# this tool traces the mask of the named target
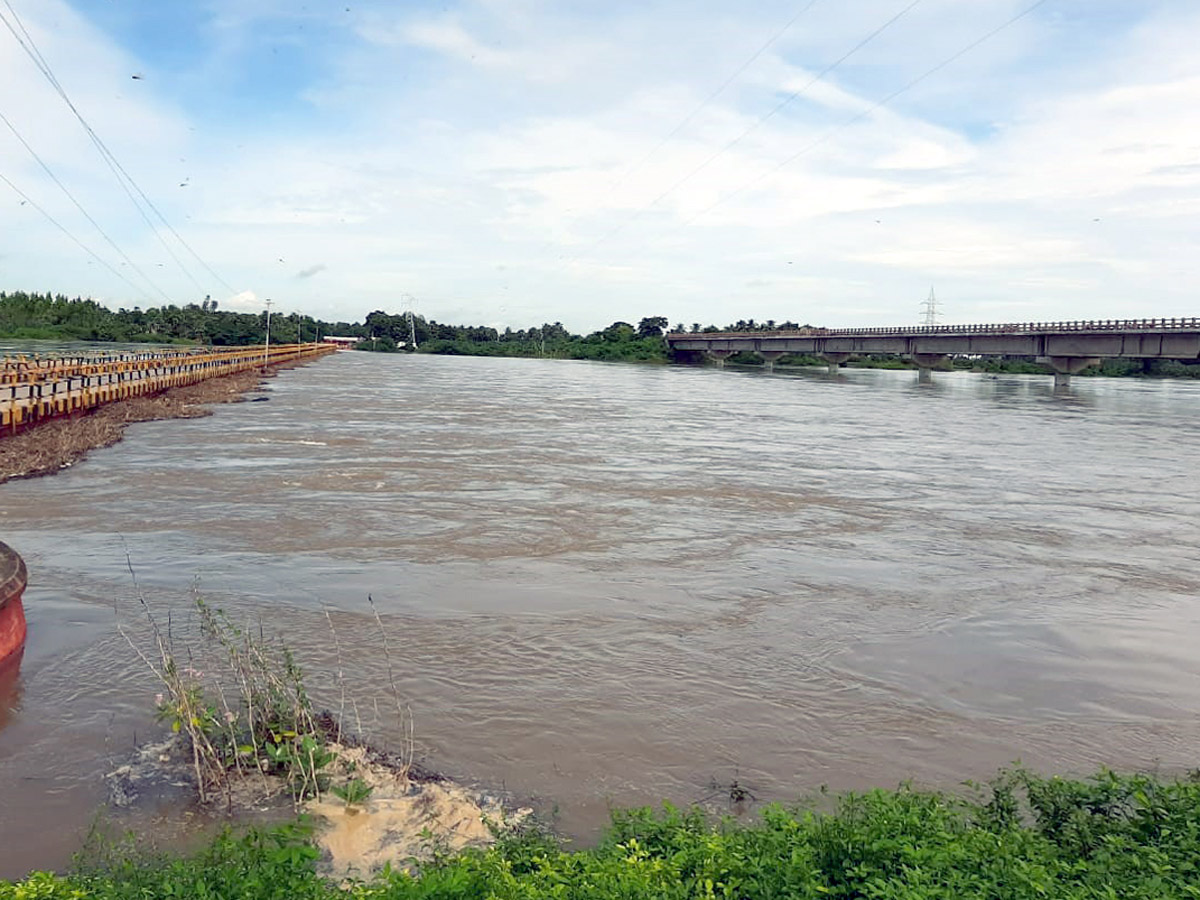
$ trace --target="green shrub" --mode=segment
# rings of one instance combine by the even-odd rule
[[[317,856],[303,824],[240,835],[224,834],[201,854],[183,859],[120,857],[61,878],[38,873],[17,884],[0,884],[0,900],[46,898],[120,900],[156,897],[237,898],[375,898],[379,900],[477,900],[688,898],[883,900],[1192,900],[1200,897],[1200,782],[1191,778],[1172,781],[1104,772],[1088,780],[1045,778],[1015,769],[1003,773],[971,798],[909,788],[843,795],[829,813],[770,806],[751,824],[712,820],[697,810],[633,810],[616,813],[608,833],[594,849],[570,852],[544,833],[533,831],[504,837],[491,849],[438,858],[415,874],[389,870],[370,882],[334,886],[317,875]]]

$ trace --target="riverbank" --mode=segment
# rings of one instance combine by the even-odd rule
[[[0,484],[13,480],[53,474],[82,460],[93,450],[110,446],[122,440],[127,427],[134,423],[166,419],[206,417],[213,414],[212,407],[219,404],[245,401],[245,395],[262,387],[266,378],[290,364],[280,364],[268,373],[250,370],[169,389],[155,395],[135,397],[111,402],[83,414],[47,420],[16,434],[0,438]]]
[[[639,338],[634,335],[619,334],[614,337],[590,337],[555,341],[544,346],[532,341],[489,342],[460,340],[435,340],[419,346],[416,353],[428,355],[521,358],[667,364],[675,361],[662,338]],[[1137,378],[1200,378],[1200,365],[1174,360],[1106,359],[1078,374],[1082,377]],[[1014,358],[949,358],[934,368],[938,372],[964,371],[979,374],[1025,374],[1054,375],[1054,369],[1030,359]],[[864,355],[849,360],[845,367],[859,369],[916,370],[920,367],[910,359],[892,355]],[[774,370],[817,367],[828,368],[827,360],[804,354],[787,354],[774,362]],[[725,360],[727,366],[762,370],[765,362],[756,352],[741,352]],[[354,349],[371,352],[407,352],[395,345],[364,341]]]
[[[984,898],[1168,900],[1197,897],[1200,869],[1195,850],[1200,828],[1200,780],[1103,773],[1088,780],[1044,778],[1018,770],[1005,772],[969,796],[904,788],[845,795],[806,807],[769,809],[747,826],[671,809],[618,811],[602,840],[593,849],[571,850],[543,831],[531,827],[503,837],[490,849],[448,854],[412,867],[398,866],[366,880],[328,879],[319,874],[324,856],[310,823],[224,835],[199,854],[185,858],[142,856],[126,851],[81,857],[76,871],[61,877],[43,873],[0,887],[0,898],[140,898],[144,897],[333,898],[573,898],[813,898],[918,900]]]

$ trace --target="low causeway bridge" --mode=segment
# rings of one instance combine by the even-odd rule
[[[0,437],[47,418],[68,415],[117,400],[157,393],[163,390],[233,373],[314,358],[336,350],[333,345],[309,343],[177,351],[105,354],[86,356],[0,357]]]
[[[951,356],[1032,357],[1054,370],[1056,387],[1068,386],[1070,376],[1109,358],[1200,360],[1200,318],[1186,318],[1084,321],[966,325],[932,325],[892,328],[802,329],[791,331],[686,333],[669,333],[665,339],[678,358],[703,354],[720,366],[734,353],[751,352],[760,355],[769,369],[784,354],[802,354],[820,357],[833,370],[856,355],[893,354],[909,358],[918,366],[920,382],[930,381],[933,367]]]

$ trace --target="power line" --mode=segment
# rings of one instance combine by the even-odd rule
[[[177,231],[122,165],[76,107],[54,74],[52,68],[43,56],[9,0],[2,0],[20,30],[20,34],[1,12],[0,18],[29,57],[74,114],[144,220],[178,266],[200,290],[205,290],[170,248],[126,185],[127,181],[164,226],[188,253],[215,279],[231,293],[236,293],[235,289],[217,273],[191,246]]]
[[[8,0],[3,0],[24,34],[24,39],[0,11],[0,18],[35,65],[75,115],[104,161],[146,225],[163,246],[165,251],[200,291],[205,290],[165,241],[130,188],[130,184],[136,185],[120,165],[68,96],[22,23]]]
[[[735,70],[712,92],[694,108],[663,137],[639,160],[625,169],[608,187],[608,193],[613,193],[652,158],[673,138],[681,132],[696,116],[719,96],[747,69],[784,35],[810,9],[820,0],[810,0],[778,29],[748,58]],[[619,225],[599,238],[585,250],[572,256],[567,262],[559,264],[565,267],[577,261],[583,255],[606,241],[630,223],[626,222]],[[548,241],[545,248],[553,247],[553,241]],[[644,213],[644,209],[635,214],[635,218]]]
[[[111,247],[122,257],[135,272],[170,303],[171,299],[115,242],[62,182],[4,114],[0,111],[0,119],[10,130],[17,139],[33,157],[51,179],[94,227]]]
[[[1033,4],[968,44],[953,54],[867,108],[830,129],[762,175],[745,184],[731,193],[719,199],[683,223],[680,228],[686,227],[725,203],[769,178],[801,157],[827,141],[835,134],[873,114],[901,95],[910,90],[953,63],[988,40],[1027,16],[1049,0],[1037,0]]]
[[[40,213],[82,249],[102,265],[136,291],[143,293],[145,292],[136,285],[104,259],[97,254],[86,245],[68,229],[0,172],[0,180],[6,184],[27,203]]]
[[[797,12],[697,106],[693,109],[641,159],[622,174],[609,190],[614,191],[625,182],[631,174],[637,171],[674,137],[682,131],[698,114],[718,97],[748,68],[755,62],[772,46],[810,9],[820,0],[810,0]]]
[[[840,66],[918,5],[923,0],[911,0],[906,6],[871,32],[840,57],[822,69],[800,88],[787,96],[768,112],[715,152],[627,219],[617,225],[594,242],[585,252],[592,250],[622,231],[701,172],[801,96],[810,88]],[[572,259],[578,259],[581,253]]]
[[[869,34],[843,55],[816,74],[802,87],[788,95],[766,114],[757,120],[736,137],[685,176],[665,192],[659,195],[649,206],[655,205],[688,181],[718,158],[734,147],[802,95],[811,87],[833,71],[918,5],[922,0],[911,0],[909,4]]]

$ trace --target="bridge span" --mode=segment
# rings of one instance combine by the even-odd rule
[[[803,354],[821,357],[833,370],[856,355],[893,354],[909,358],[918,366],[920,382],[931,381],[933,366],[952,356],[1033,357],[1054,370],[1056,387],[1067,387],[1070,377],[1106,358],[1200,360],[1200,318],[1184,318],[961,325],[932,325],[890,328],[806,328],[793,331],[670,333],[664,338],[677,357],[703,354],[719,366],[734,353],[751,352],[760,355],[769,370],[784,354]]]

